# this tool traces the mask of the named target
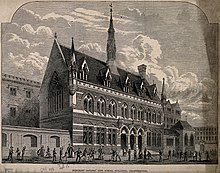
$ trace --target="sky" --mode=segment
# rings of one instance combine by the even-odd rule
[[[165,77],[167,97],[174,102],[178,101],[182,109],[182,119],[187,119],[192,126],[202,126],[206,124],[217,126],[217,91],[216,76],[214,76],[209,69],[217,68],[209,63],[211,58],[207,49],[206,37],[209,26],[207,19],[203,12],[198,8],[190,3],[176,2],[113,2],[113,18],[117,51],[117,55],[116,59],[118,66],[134,73],[137,73],[137,66],[143,63],[147,65],[147,76],[149,83],[156,83],[158,88],[158,95],[160,95],[162,78]],[[106,62],[107,31],[109,24],[109,6],[110,2],[33,2],[20,7],[13,16],[11,23],[3,24],[2,29],[2,72],[31,79],[36,80],[41,82],[45,71],[54,39],[54,33],[57,33],[59,43],[68,47],[71,47],[71,37],[74,37],[75,49]]]

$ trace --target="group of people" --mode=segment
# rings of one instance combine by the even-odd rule
[[[139,150],[138,153],[136,149],[134,149],[133,156],[133,160],[142,159],[149,159],[147,160],[153,159],[151,152],[145,148],[143,152],[141,151],[143,150]],[[131,149],[129,149],[127,153],[128,153],[128,161],[131,161]]]
[[[19,160],[23,160],[24,158],[25,153],[26,149],[26,145],[25,147],[24,145],[21,151],[20,150],[18,146],[15,152],[16,154],[16,159]],[[9,149],[8,160],[9,161],[13,161],[13,156],[14,150],[12,145]]]

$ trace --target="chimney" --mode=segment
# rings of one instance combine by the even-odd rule
[[[139,74],[141,78],[142,79],[146,79],[146,70],[147,66],[144,64],[140,65],[138,67]]]

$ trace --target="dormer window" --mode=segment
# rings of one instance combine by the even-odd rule
[[[86,60],[84,60],[81,67],[79,78],[83,80],[87,80],[88,76],[89,70]]]
[[[143,81],[140,86],[140,89],[139,96],[143,96],[145,92],[145,89]]]
[[[127,93],[129,92],[130,80],[128,76],[127,76],[124,83],[124,87],[123,88],[124,92],[128,92]]]
[[[110,83],[112,79],[112,78],[109,68],[108,68],[106,72],[104,81],[104,85],[110,87]]]

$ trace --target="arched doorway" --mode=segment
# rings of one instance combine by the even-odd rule
[[[135,137],[134,134],[131,134],[130,137],[130,144],[131,150],[134,150],[135,141]]]
[[[141,150],[142,150],[142,135],[140,133],[138,136],[138,149]]]
[[[127,149],[127,145],[128,147],[127,142],[128,144],[127,137],[128,131],[126,127],[123,127],[121,130],[121,149]]]

